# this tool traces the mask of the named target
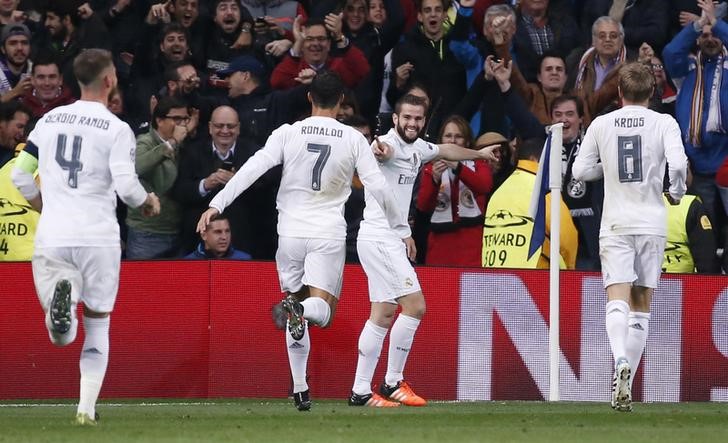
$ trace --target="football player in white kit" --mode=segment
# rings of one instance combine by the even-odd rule
[[[667,160],[670,185],[668,200],[676,204],[686,192],[687,161],[678,124],[670,115],[657,113],[647,108],[655,83],[653,74],[647,66],[640,63],[629,63],[619,69],[619,92],[623,105],[621,109],[596,118],[589,127],[573,165],[573,175],[578,180],[594,180],[604,177],[604,204],[600,232],[600,254],[604,286],[607,293],[605,324],[615,364],[611,406],[618,411],[632,411],[631,379],[638,366],[647,340],[651,298],[660,278],[667,230],[666,208],[663,202],[663,180]]]
[[[424,406],[427,402],[415,393],[404,379],[403,370],[417,329],[425,311],[425,300],[414,269],[410,261],[415,259],[416,251],[405,247],[388,227],[382,211],[365,186],[365,210],[357,241],[359,258],[367,276],[371,306],[370,319],[365,323],[359,339],[357,369],[349,404],[353,406],[390,407],[402,404],[409,406]],[[432,144],[418,138],[425,124],[426,102],[423,98],[406,94],[397,102],[393,116],[394,128],[371,145],[389,185],[394,191],[403,218],[408,215],[415,180],[423,163],[441,158],[454,161],[479,159],[497,160],[495,152],[499,145],[492,145],[479,150],[466,149],[454,144]],[[378,362],[384,339],[391,326],[387,371],[378,395],[371,390],[372,378]],[[393,322],[398,305],[403,309]]]
[[[197,229],[202,233],[212,216],[218,214],[267,170],[279,164],[284,165],[277,199],[279,244],[276,256],[277,270],[282,291],[288,294],[282,304],[288,315],[287,349],[293,381],[294,403],[300,411],[310,410],[311,404],[305,369],[311,345],[307,327],[308,322],[324,327],[330,324],[340,294],[345,256],[346,224],[344,217],[344,205],[349,195],[355,169],[375,201],[384,208],[386,226],[403,246],[413,247],[410,229],[400,211],[365,137],[354,128],[339,123],[335,118],[344,97],[344,85],[336,73],[319,72],[312,82],[308,96],[312,104],[312,116],[291,125],[286,124],[275,130],[261,149],[247,161],[210,203],[210,208],[201,216]]]
[[[159,214],[159,199],[152,193],[148,194],[139,182],[135,170],[134,160],[136,141],[130,127],[107,110],[108,96],[116,89],[117,79],[110,52],[98,49],[88,49],[79,54],[74,61],[73,68],[81,89],[81,99],[70,105],[54,108],[41,118],[29,136],[25,150],[20,155],[12,175],[14,183],[35,208],[42,209],[36,235],[32,265],[35,287],[45,314],[45,321],[52,344],[66,346],[75,340],[77,329],[76,308],[79,301],[83,301],[84,342],[80,359],[80,395],[76,421],[79,425],[96,425],[95,407],[108,364],[110,313],[113,309],[118,289],[121,251],[119,228],[115,212],[117,194],[127,204],[134,207],[142,206],[147,215]],[[41,182],[40,190],[34,183],[33,174],[37,168]]]

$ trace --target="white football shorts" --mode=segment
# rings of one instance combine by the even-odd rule
[[[630,283],[636,286],[641,286],[651,288],[656,288],[661,275],[663,258],[666,241],[665,237],[653,235],[621,235],[600,237],[600,254],[604,287],[619,283]]]
[[[397,298],[422,291],[415,271],[407,256],[405,244],[399,239],[379,241],[357,240],[357,250],[361,264],[367,276],[370,301],[375,302],[397,303]]]
[[[298,292],[305,285],[324,290],[338,298],[341,290],[346,252],[346,245],[345,240],[285,237],[280,236],[276,256],[276,262],[280,285],[283,292]]]
[[[71,294],[74,305],[81,301],[89,310],[101,313],[112,312],[118,292],[121,254],[120,247],[50,247],[46,248],[36,248],[32,260],[33,277],[38,297],[45,311],[47,311],[54,293],[56,284],[59,280],[64,279],[70,281],[72,290]]]

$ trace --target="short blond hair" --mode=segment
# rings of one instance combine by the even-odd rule
[[[654,74],[649,67],[642,63],[636,62],[632,62],[624,65],[619,69],[619,85],[623,98],[633,102],[642,102],[649,99],[654,92],[655,82]]]

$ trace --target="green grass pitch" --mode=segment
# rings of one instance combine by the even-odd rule
[[[423,408],[400,408],[388,410],[348,406],[343,400],[315,400],[311,412],[298,412],[289,400],[226,400],[188,402],[182,401],[102,401],[97,410],[101,415],[99,426],[94,428],[79,428],[72,424],[76,406],[71,403],[28,402],[8,401],[0,402],[0,442],[102,442],[106,443],[125,442],[359,442],[606,442],[728,442],[728,407],[721,403],[636,404],[632,413],[614,412],[607,403],[539,402],[433,402]]]

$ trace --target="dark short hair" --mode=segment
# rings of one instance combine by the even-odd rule
[[[187,29],[179,23],[175,22],[170,22],[163,26],[159,35],[160,36],[159,41],[162,42],[167,35],[173,33],[178,33],[184,35],[189,45],[190,38]]]
[[[562,94],[554,99],[551,104],[549,115],[551,115],[556,107],[564,103],[572,101],[575,102],[578,116],[581,117],[584,115],[583,108],[583,102],[578,96],[570,94]]]
[[[342,121],[343,124],[349,126],[357,128],[358,127],[368,127],[371,129],[369,121],[366,118],[359,114],[353,114]]]
[[[183,108],[188,109],[188,103],[184,100],[177,97],[165,96],[160,99],[155,108],[152,117],[151,125],[155,130],[158,126],[157,123],[157,119],[161,119],[168,115],[171,109]]]
[[[439,0],[442,5],[445,12],[446,13],[450,6],[451,0]],[[417,12],[419,12],[422,10],[422,6],[424,2],[424,0],[415,0],[415,7]]]
[[[84,2],[80,0],[55,0],[46,2],[46,13],[50,12],[62,19],[67,16],[69,16],[72,23],[76,27],[81,24],[81,19],[78,13],[78,9]]]
[[[314,78],[310,86],[310,92],[313,104],[319,108],[328,109],[334,108],[339,102],[344,93],[345,87],[343,82],[339,76],[334,72],[326,70],[318,73]]]
[[[545,137],[534,137],[523,140],[517,147],[517,158],[521,159],[540,158],[543,148],[545,141]]]
[[[34,58],[33,63],[31,69],[31,74],[35,75],[36,67],[41,66],[55,65],[58,69],[61,75],[61,69],[60,64],[57,58],[53,54],[49,53],[40,53]]]
[[[560,54],[557,52],[553,50],[547,50],[538,58],[538,62],[537,65],[540,72],[540,70],[542,65],[545,59],[550,58],[554,58],[559,59],[563,62],[565,70],[566,68],[566,61],[564,57]]]
[[[77,55],[73,62],[73,73],[78,82],[83,86],[88,86],[97,81],[102,72],[109,67],[113,65],[113,59],[110,51],[97,48],[85,49]]]
[[[14,100],[9,102],[0,103],[0,122],[7,122],[13,120],[17,112],[25,113],[29,118],[33,118],[30,110],[19,102]]]
[[[165,83],[165,85],[167,81],[179,81],[180,79],[178,69],[184,66],[192,66],[194,69],[194,65],[190,61],[182,60],[183,61],[178,61],[168,64],[164,71],[163,75]]]
[[[427,109],[427,103],[424,98],[410,94],[405,94],[396,102],[395,107],[394,113],[398,115],[401,111],[401,107],[405,104],[415,106],[422,106],[426,113]]]

